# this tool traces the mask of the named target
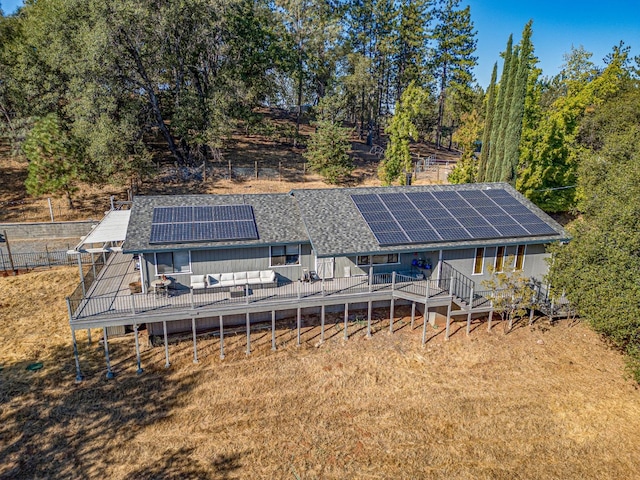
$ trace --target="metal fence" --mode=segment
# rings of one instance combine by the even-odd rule
[[[14,253],[10,254],[0,251],[0,267],[1,271],[10,272],[13,270],[30,270],[36,268],[72,265],[77,265],[77,257],[74,255],[68,255],[66,250],[46,250],[38,252]],[[83,262],[91,262],[91,258],[90,254],[83,254]]]

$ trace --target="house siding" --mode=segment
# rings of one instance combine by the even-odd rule
[[[394,271],[401,273],[421,273],[429,275],[429,271],[416,269],[412,265],[412,260],[422,259],[426,260],[430,259],[433,267],[431,271],[435,271],[438,259],[438,251],[430,251],[428,252],[423,252],[403,253],[399,255],[399,263],[374,265],[372,267],[375,274],[384,273],[390,273]],[[357,256],[351,256],[335,257],[335,277],[344,277],[346,272],[344,268],[349,268],[350,276],[364,275],[368,275],[370,267],[357,265]]]
[[[499,245],[485,247],[483,263],[483,273],[477,275],[473,274],[476,248],[472,248],[443,251],[443,260],[460,272],[473,280],[478,288],[482,288],[482,282],[491,279],[490,269],[494,267],[496,258],[496,253]],[[537,281],[542,281],[548,270],[546,259],[549,255],[544,244],[531,244],[526,246],[523,270],[525,278],[531,278]],[[505,261],[506,267],[506,258],[511,257],[516,257],[517,246],[506,246]]]
[[[171,274],[176,283],[188,287],[191,275],[225,273],[248,271],[265,270],[271,269],[275,271],[279,282],[294,281],[301,278],[303,267],[313,271],[314,258],[311,252],[311,244],[301,244],[301,252],[300,265],[292,266],[270,266],[270,247],[266,246],[226,249],[204,250],[191,250],[191,272],[186,274],[178,273]],[[155,275],[155,256],[148,253],[145,257],[144,267],[149,279],[153,279]]]

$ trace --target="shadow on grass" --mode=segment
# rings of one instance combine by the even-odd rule
[[[114,380],[106,380],[103,375],[90,375],[83,383],[74,383],[73,359],[67,346],[59,346],[50,350],[44,368],[38,372],[26,372],[23,364],[7,365],[0,374],[0,456],[0,478],[111,478],[114,474],[113,468],[136,462],[133,451],[127,458],[127,444],[145,430],[170,418],[176,410],[184,406],[194,387],[200,380],[201,373],[184,371],[179,375],[169,375],[152,367],[140,376],[135,375],[134,367],[124,370]],[[141,467],[131,478],[207,478],[207,471],[226,475],[238,466],[238,458],[220,460],[219,465],[199,466],[189,459],[189,451],[177,450],[167,457],[161,454],[163,445],[158,445],[158,458],[151,467]],[[88,368],[92,363],[95,369],[101,360],[97,349],[85,352],[81,360]]]
[[[210,465],[203,464],[202,462],[193,459],[194,448],[183,448],[177,450],[171,449],[163,451],[161,455],[161,460],[151,466],[138,468],[129,474],[129,478],[134,478],[138,480],[166,480],[170,479],[195,480],[214,478],[218,480],[228,479],[232,473],[240,468],[240,454],[218,456],[213,458]]]

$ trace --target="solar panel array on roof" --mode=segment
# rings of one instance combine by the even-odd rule
[[[248,205],[221,205],[217,206],[154,207],[153,212],[150,239],[149,243],[174,243],[208,241],[239,240],[259,239],[252,206]]]
[[[556,231],[548,225],[506,190],[502,189],[485,190],[393,193],[351,195],[352,200],[358,209],[380,245],[430,243],[547,235],[559,235]]]

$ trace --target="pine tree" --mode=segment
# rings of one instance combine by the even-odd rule
[[[431,12],[427,9],[427,0],[403,0],[400,6],[397,39],[397,54],[395,59],[396,69],[396,97],[398,102],[404,90],[412,81],[424,88],[428,82],[426,75],[426,67],[428,32],[428,28],[431,18]]]
[[[482,126],[477,112],[474,108],[473,112],[462,114],[462,123],[460,127],[453,135],[454,139],[462,150],[462,155],[448,177],[449,182],[454,184],[469,183],[474,183],[477,176],[478,163],[475,153],[475,147]]]
[[[495,63],[493,69],[491,79],[486,98],[485,116],[484,129],[482,139],[482,147],[478,165],[477,178],[477,182],[485,182],[486,170],[488,162],[490,149],[491,148],[490,141],[492,125],[494,118],[496,98],[497,63]]]
[[[513,39],[510,34],[504,54],[504,61],[496,100],[496,104],[492,121],[492,125],[489,144],[490,144],[489,154],[484,181],[491,182],[495,181],[493,175],[498,161],[497,152],[499,149],[498,142],[500,123],[505,103],[506,86],[508,83],[508,76],[510,68],[512,53],[512,45]]]
[[[438,23],[433,31],[433,39],[435,43],[433,58],[433,69],[438,83],[439,93],[437,126],[436,131],[436,146],[440,148],[447,96],[449,88],[470,89],[473,78],[472,70],[477,63],[477,59],[474,55],[476,44],[474,28],[470,13],[470,7],[459,10],[460,0],[443,0],[443,4],[436,9],[435,13]]]
[[[28,193],[32,195],[51,194],[60,194],[66,196],[70,208],[74,208],[73,195],[78,189],[77,185],[80,180],[82,171],[81,152],[77,141],[71,137],[56,114],[52,113],[37,121],[22,145],[22,149],[29,161],[28,176],[25,183]]]
[[[522,124],[524,112],[525,98],[527,91],[528,79],[531,69],[533,60],[532,56],[533,52],[533,47],[531,41],[532,27],[532,21],[529,21],[525,27],[523,32],[519,50],[519,58],[512,96],[508,122],[506,127],[506,131],[503,160],[500,180],[506,182],[515,182],[519,158],[519,148],[522,130]]]
[[[396,105],[394,114],[386,130],[389,140],[384,159],[380,163],[378,170],[379,177],[386,186],[399,178],[402,184],[405,179],[403,173],[413,171],[409,146],[411,140],[418,140],[418,130],[416,124],[416,120],[420,115],[424,105],[430,101],[428,92],[412,83],[404,91],[400,101]]]

